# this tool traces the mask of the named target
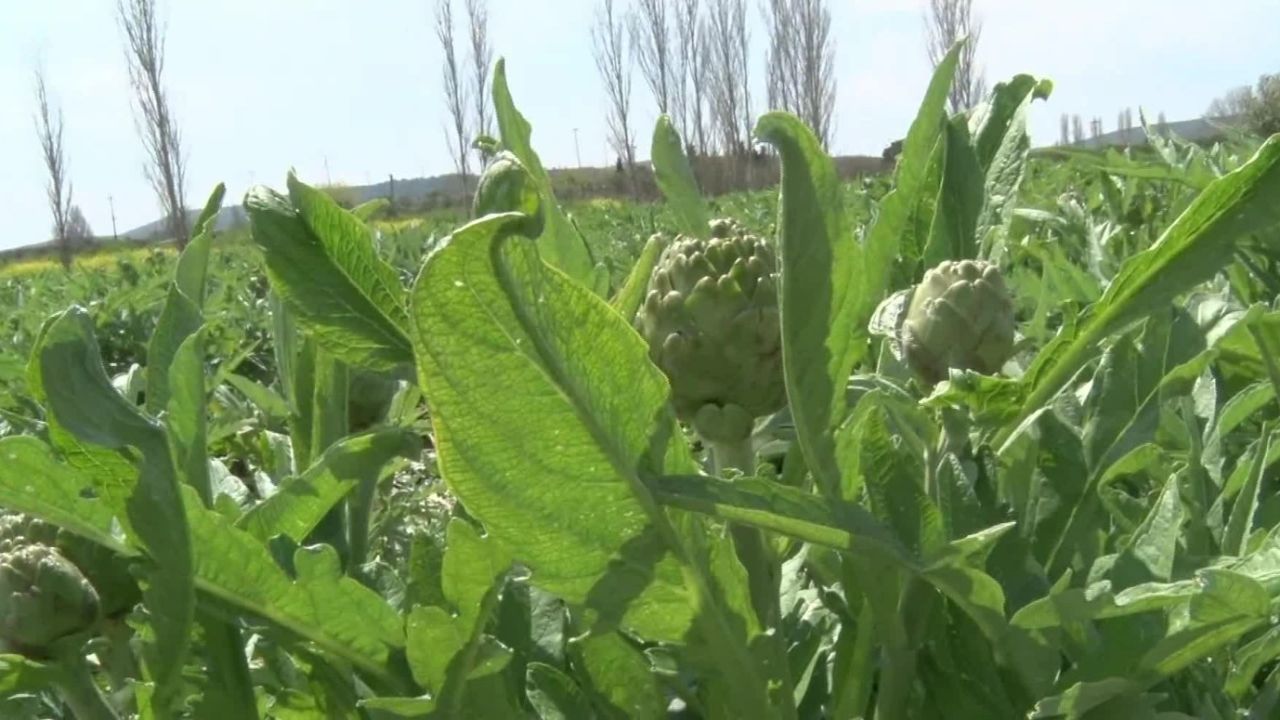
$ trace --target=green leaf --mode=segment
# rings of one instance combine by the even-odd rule
[[[1248,420],[1274,400],[1276,392],[1270,382],[1260,381],[1249,386],[1234,395],[1224,403],[1204,432],[1201,460],[1210,477],[1221,486],[1226,459],[1223,454],[1224,441],[1243,423]]]
[[[856,363],[866,354],[866,323],[875,307],[862,281],[868,280],[858,244],[853,242],[848,220],[843,211],[841,186],[833,162],[823,151],[815,135],[794,116],[777,112],[764,115],[757,124],[756,135],[776,147],[783,161],[778,227],[781,270],[779,291],[784,375],[798,442],[804,450],[806,462],[826,494],[835,498],[841,477],[831,432],[843,419],[847,409],[845,384]]]
[[[1117,588],[1124,589],[1145,582],[1169,582],[1172,578],[1175,559],[1184,519],[1184,513],[1180,496],[1178,476],[1172,475],[1167,481],[1146,518],[1119,553],[1110,576]]]
[[[243,395],[270,420],[283,420],[290,417],[291,411],[289,404],[286,400],[271,389],[245,377],[234,373],[226,376],[225,381]]]
[[[192,538],[197,550],[195,557],[196,585],[202,592],[286,630],[374,676],[386,679],[389,675],[386,663],[391,649],[404,647],[403,619],[377,593],[342,575],[336,554],[325,545],[299,549],[293,559],[299,575],[295,581],[283,573],[264,545],[215,511],[203,509],[193,496],[186,505]]]
[[[195,585],[200,592],[240,610],[262,618],[301,637],[375,675],[385,675],[388,647],[403,647],[400,617],[377,594],[348,578],[333,577],[332,571],[304,573],[294,582],[281,571],[263,545],[215,511],[203,509],[193,490],[187,490],[186,507],[195,554]],[[0,504],[57,525],[122,555],[133,556],[139,552],[112,535],[110,511],[99,501],[84,498],[82,490],[90,481],[75,469],[60,463],[49,448],[31,436],[0,439],[0,457],[6,461],[0,468]],[[32,476],[44,479],[40,484],[30,482]],[[303,561],[299,566],[325,567]]]
[[[656,498],[665,505],[708,515],[732,522],[772,531],[808,542],[841,550],[886,556],[906,565],[912,562],[905,548],[890,531],[862,507],[854,504],[826,502],[819,496],[768,480],[746,479],[730,482],[700,475],[682,475],[653,478],[648,481]]]
[[[592,611],[591,628],[619,625],[652,640],[680,641],[691,625],[694,598],[706,621],[700,623],[721,667],[736,675],[741,691],[732,698],[734,712],[757,717],[770,709],[763,679],[743,643],[713,582],[713,567],[698,544],[708,531],[687,517],[677,527],[654,500],[644,480],[669,472],[690,473],[697,469],[669,403],[669,385],[648,359],[644,341],[597,295],[541,262],[532,243],[510,235],[522,226],[522,214],[491,215],[459,229],[445,248],[428,258],[413,291],[419,377],[430,407],[442,476],[472,515],[480,520],[496,543],[532,571],[533,583]]]
[[[370,717],[379,720],[386,718],[408,718],[416,720],[429,716],[436,706],[436,702],[428,697],[374,697],[360,700],[359,706],[370,713]]]
[[[1096,682],[1077,683],[1060,695],[1039,701],[1030,717],[1036,720],[1063,717],[1073,720],[1082,720],[1095,717],[1092,712],[1102,709],[1113,701],[1136,695],[1141,687],[1131,680],[1119,678],[1107,678]]]
[[[475,626],[484,620],[482,609],[488,596],[494,591],[495,586],[511,567],[511,561],[501,550],[480,536],[473,526],[455,517],[449,524],[447,530],[447,548],[442,567],[442,588],[445,598],[456,610],[459,618],[469,625]]]
[[[225,195],[225,183],[218,183],[214,188],[192,226],[192,236],[212,235]],[[204,286],[205,264],[198,264],[199,271],[192,276],[182,277],[184,273],[177,273],[181,278],[179,282],[185,293],[194,298],[202,297],[204,293]],[[199,279],[197,283],[187,283],[186,279]]]
[[[167,405],[169,394],[169,370],[179,346],[190,336],[198,331],[203,322],[200,304],[203,298],[192,298],[183,291],[179,280],[175,278],[148,346],[146,375],[147,379],[146,405],[149,412],[158,415]],[[184,274],[184,265],[207,261],[210,235],[198,235],[190,242],[179,260],[178,279]]]
[[[610,304],[617,312],[630,322],[634,318],[645,299],[652,273],[662,254],[671,241],[667,236],[660,234],[653,234],[643,247],[624,284],[612,300]]]
[[[464,520],[454,518],[447,529],[448,541],[442,573],[445,598],[456,608],[456,615],[443,608],[431,606],[415,608],[409,615],[407,630],[407,657],[416,680],[434,692],[437,705],[450,717],[460,715],[465,698],[466,680],[498,671],[510,658],[511,652],[495,640],[483,635],[483,631],[496,606],[503,579],[511,565],[510,560],[493,543],[481,538],[474,528]]]
[[[528,216],[529,222],[523,233],[533,238],[540,235],[544,227],[542,203],[538,185],[524,165],[514,154],[508,151],[503,151],[494,158],[478,181],[472,209],[474,217],[507,212],[519,212]]]
[[[166,408],[169,398],[169,374],[174,357],[182,343],[199,329],[203,322],[202,314],[213,235],[212,227],[225,193],[225,185],[219,184],[215,188],[193,227],[193,237],[179,257],[173,280],[147,350],[147,410],[155,416]]]
[[[164,421],[170,448],[180,480],[195,489],[206,506],[212,506],[213,500],[208,467],[207,438],[207,424],[203,354],[204,334],[198,331],[191,335],[178,347],[167,375],[169,394]]]
[[[1242,698],[1251,690],[1256,677],[1265,665],[1280,656],[1280,627],[1272,627],[1266,633],[1244,645],[1234,653],[1233,660],[1225,687],[1228,693],[1237,698]]]
[[[304,541],[329,511],[359,484],[376,478],[389,461],[397,457],[414,458],[421,449],[421,440],[415,433],[403,428],[384,428],[367,433],[348,437],[329,448],[303,474],[283,483],[275,494],[253,507],[238,520],[237,526],[264,543],[277,535],[285,535],[298,542]]]
[[[115,451],[80,441],[76,435],[62,425],[54,413],[48,410],[45,414],[45,424],[51,446],[61,454],[68,465],[84,472],[93,483],[93,490],[116,514],[127,533],[131,531],[125,505],[135,486],[138,474],[134,459],[135,453]],[[50,404],[46,393],[40,352],[32,351],[26,369],[26,383],[34,401],[48,409]],[[34,348],[40,348],[49,330],[61,317],[56,315],[43,322],[34,343]]]
[[[1136,674],[1152,684],[1181,670],[1196,661],[1205,658],[1237,640],[1251,629],[1268,621],[1270,596],[1260,583],[1244,575],[1221,569],[1207,569],[1200,572],[1205,589],[1190,600],[1189,621],[1183,628],[1168,635],[1143,657]]]
[[[1111,175],[1129,178],[1173,182],[1201,191],[1215,179],[1211,174],[1193,173],[1171,166],[1162,160],[1150,160],[1129,156],[1113,148],[1102,152],[1091,149],[1060,147],[1045,147],[1032,150],[1029,156],[1038,159],[1066,160],[1081,168],[1093,168]]]
[[[1014,626],[1029,630],[1041,630],[1067,624],[1127,616],[1167,609],[1182,604],[1200,592],[1202,588],[1196,580],[1185,580],[1169,583],[1142,583],[1113,594],[1110,581],[1102,581],[1087,588],[1066,588],[1026,605],[1015,614],[1011,622]]]
[[[591,635],[576,644],[589,685],[590,697],[599,717],[620,720],[627,718],[657,718],[666,715],[666,705],[645,656],[616,632],[603,635]]]
[[[325,349],[352,364],[377,369],[392,369],[412,362],[412,349],[408,338],[404,291],[395,270],[377,255],[368,226],[338,206],[332,199],[302,183],[291,174],[288,179],[289,199],[261,186],[251,189],[245,199],[254,241],[262,248],[272,288],[289,307],[296,319]]]
[[[538,662],[528,664],[527,673],[527,693],[529,701],[541,720],[575,720],[592,716],[592,709],[585,694],[570,677],[553,666]]]
[[[705,238],[709,236],[709,220],[707,210],[685,151],[684,145],[669,116],[663,113],[658,119],[654,130],[651,147],[651,160],[656,182],[677,219],[679,231],[686,235]]]
[[[1266,461],[1270,453],[1270,445],[1274,441],[1269,425],[1264,425],[1260,439],[1262,451],[1254,454],[1245,485],[1236,497],[1222,541],[1222,551],[1227,554],[1241,556],[1246,553],[1247,543],[1259,502],[1259,493],[1267,466]]]
[[[852,473],[860,477],[873,511],[882,522],[892,527],[897,537],[914,557],[928,557],[942,547],[947,541],[941,516],[936,506],[924,490],[924,471],[923,458],[916,454],[909,443],[901,442],[902,429],[892,425],[891,418],[879,401],[878,392],[873,392],[863,399],[850,426],[849,446],[857,449],[857,460],[848,463]]]
[[[112,529],[114,510],[105,500],[92,498],[86,490],[93,488],[93,481],[85,473],[74,466],[60,461],[51,448],[36,438],[28,436],[14,436],[0,439],[0,506],[39,518],[122,554],[136,553],[126,542],[114,536]]]
[[[535,583],[573,603],[604,607],[611,616],[627,607],[627,624],[638,623],[647,636],[678,641],[692,621],[679,566],[651,542],[642,475],[693,470],[695,466],[668,404],[669,387],[660,372],[649,363],[644,342],[623,319],[592,293],[541,263],[531,242],[507,236],[520,226],[523,215],[492,215],[460,228],[442,250],[429,257],[414,286],[413,306],[419,377],[430,407],[442,475],[470,513],[484,524],[491,538],[532,570]]]
[[[1272,138],[1243,166],[1209,185],[1151,247],[1127,259],[1104,293],[1064,344],[1051,354],[1043,350],[1025,376],[1031,390],[1020,415],[1024,418],[1055,395],[1096,351],[1102,339],[1160,308],[1167,307],[1174,298],[1217,273],[1230,259],[1237,240],[1280,223],[1280,207],[1272,200],[1280,190],[1280,138]]]
[[[83,441],[119,451],[137,447],[142,453],[140,474],[126,505],[130,525],[155,565],[143,593],[157,641],[152,678],[156,685],[155,704],[165,712],[176,700],[181,688],[181,669],[189,648],[195,605],[192,559],[192,539],[183,514],[184,505],[167,436],[157,423],[143,415],[115,390],[105,372],[91,320],[81,308],[71,308],[50,324],[37,349],[46,398],[59,423]]]
[[[0,697],[9,698],[22,693],[37,693],[48,690],[55,684],[60,674],[57,667],[41,663],[18,654],[7,654],[0,654]]]
[[[945,260],[961,260],[977,258],[975,235],[978,219],[984,204],[982,172],[970,141],[965,117],[961,115],[948,122],[941,140],[945,158],[943,176],[932,226],[923,255],[923,267],[930,268]]]
[[[1092,531],[1094,515],[1099,506],[1098,484],[1109,467],[1135,449],[1154,440],[1161,407],[1172,399],[1188,394],[1216,355],[1212,348],[1171,369],[1156,382],[1141,377],[1134,364],[1140,361],[1131,343],[1121,340],[1107,353],[1095,376],[1088,403],[1094,410],[1085,427],[1085,455],[1089,468],[1087,484],[1072,509],[1068,523],[1060,533],[1046,564],[1051,574],[1060,573]],[[1162,364],[1171,360],[1165,358],[1153,358]]]
[[[994,166],[998,166],[1002,155],[1025,153],[1026,127],[1026,114],[1029,104],[1036,99],[1048,100],[1053,90],[1053,83],[1047,79],[1038,80],[1031,75],[1019,74],[1007,82],[997,83],[991,92],[991,99],[982,108],[974,120],[975,154],[984,172],[990,174]]]
[[[391,202],[389,198],[379,197],[364,202],[357,205],[351,209],[352,215],[364,222],[370,222],[375,216],[391,207]]]
[[[460,623],[445,609],[433,606],[417,606],[409,613],[406,626],[406,654],[416,681],[436,694],[443,686],[449,662],[468,641],[467,628]]]
[[[492,83],[493,106],[503,146],[510,151],[524,164],[538,189],[545,218],[545,226],[538,242],[539,253],[547,263],[557,268],[579,283],[590,286],[594,263],[584,240],[572,224],[555,198],[550,178],[531,144],[531,126],[515,106],[507,84],[504,59],[499,57],[494,67]]]
[[[955,73],[961,44],[956,44],[937,65],[917,114],[904,141],[894,178],[894,188],[881,200],[878,215],[866,239],[867,267],[861,272],[869,286],[862,296],[874,306],[889,286],[894,260],[901,258],[906,282],[914,282],[920,273],[918,265],[927,238],[919,236],[920,228],[927,230],[933,219],[928,208],[937,197],[938,187],[935,183],[940,176],[935,173],[935,152],[947,124],[946,103]],[[922,221],[921,213],[929,215]]]
[[[1017,75],[1010,82],[997,84],[993,90],[991,100],[980,117],[975,118],[975,144],[976,158],[984,173],[985,200],[975,234],[988,257],[1004,244],[1004,234],[1018,205],[1018,196],[1025,174],[1030,144],[1027,128],[1027,116],[1030,104],[1036,99],[1047,99],[1052,90],[1052,83],[1047,80],[1038,81],[1029,75]]]

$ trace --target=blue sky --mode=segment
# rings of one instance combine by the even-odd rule
[[[438,69],[439,51],[431,25],[432,0],[160,0],[168,23],[167,81],[189,155],[189,203],[198,206],[216,182],[225,181],[233,202],[254,182],[279,186],[291,166],[307,181],[360,183],[449,172]],[[1178,119],[1199,115],[1215,95],[1280,68],[1275,41],[1275,0],[1227,0],[1215,4],[1170,0],[974,0],[985,22],[979,53],[991,83],[1023,71],[1055,80],[1054,98],[1036,106],[1031,124],[1037,144],[1055,140],[1060,112],[1102,117],[1107,129],[1126,105]],[[120,231],[154,219],[159,211],[141,172],[143,154],[135,133],[114,0],[0,0],[0,217],[4,217],[0,248],[39,242],[49,235],[43,171],[33,129],[32,70],[43,62],[51,90],[66,115],[66,147],[76,200],[99,235],[111,233],[108,197],[113,197]],[[534,144],[550,167],[574,164],[573,128],[578,127],[584,163],[608,162],[602,115],[604,100],[592,59],[589,29],[595,0],[490,0],[491,36],[497,52],[507,58],[509,80],[517,103],[534,126]],[[875,154],[906,130],[929,76],[921,22],[924,0],[832,0],[833,27],[837,42],[837,123],[833,152]],[[762,110],[764,29],[754,1],[751,13],[756,111]],[[637,74],[635,81],[635,121],[646,139],[655,117],[653,103]]]

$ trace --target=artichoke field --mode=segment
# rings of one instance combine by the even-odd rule
[[[658,120],[650,152],[663,206],[592,214],[559,204],[498,62],[491,86],[500,138],[473,202],[474,219],[423,235],[391,235],[366,206],[350,212],[290,174],[282,192],[259,186],[245,196],[251,244],[213,238],[219,186],[176,262],[120,263],[114,287],[71,280],[49,316],[50,289],[6,278],[0,296],[12,306],[0,379],[0,718],[623,718],[1131,719],[1280,718],[1280,137],[1204,148],[1151,133],[1151,153],[1032,151],[1025,120],[1052,85],[1023,74],[995,86],[984,104],[954,117],[944,110],[956,49],[932,78],[891,179],[844,184],[813,133],[790,114],[766,113],[754,129],[782,169],[777,193],[705,200],[669,118]]]

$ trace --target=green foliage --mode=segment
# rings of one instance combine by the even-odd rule
[[[182,256],[120,257],[109,271],[0,278],[0,300],[10,309],[0,357],[0,507],[0,573],[7,655],[0,655],[0,713],[17,717],[689,717],[710,718],[1271,717],[1277,705],[1280,491],[1280,254],[1280,139],[1201,148],[1155,136],[1149,153],[1054,156],[1028,151],[1026,117],[1050,83],[1016,75],[967,115],[945,115],[953,56],[932,80],[893,177],[844,186],[810,130],[785,113],[762,116],[756,134],[777,150],[783,173],[778,191],[702,198],[671,123],[659,120],[651,154],[666,204],[557,203],[499,64],[493,87],[500,134],[470,222],[453,215],[378,221],[372,205],[351,211],[290,176],[287,195],[256,187],[246,198],[251,235],[213,235],[218,189]],[[720,355],[697,369],[707,380],[754,361],[732,337],[723,296],[777,277],[773,403],[755,406],[734,443],[707,431],[685,402],[683,382],[632,326],[651,285],[681,292],[700,325],[663,326],[663,341],[704,331]],[[922,384],[900,346],[914,286],[958,313],[986,317],[986,305],[964,302],[973,273],[929,271],[939,263],[1003,277],[1000,356],[971,352],[982,322],[940,335],[909,321],[948,360]],[[770,249],[750,280],[707,249],[729,230]],[[677,256],[717,271],[672,278]],[[29,603],[40,580],[67,603]]]

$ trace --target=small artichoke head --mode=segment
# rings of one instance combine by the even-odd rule
[[[1012,298],[996,266],[983,261],[944,261],[927,272],[920,283],[913,289],[905,320],[900,328],[900,341],[907,364],[926,382],[933,384],[946,379],[949,368],[995,374],[1013,354],[1015,322]]]
[[[647,295],[633,323],[649,345],[651,359],[669,378],[676,413],[709,440],[733,440],[749,436],[754,418],[780,410],[785,403],[774,251],[765,240],[748,234],[732,220],[713,220],[709,239],[678,236],[663,252],[650,279]]]
[[[93,587],[75,566],[54,548],[42,543],[10,544],[0,555],[0,641],[13,650],[27,654],[41,654],[61,639],[86,631],[95,624],[99,616],[99,599]]]

